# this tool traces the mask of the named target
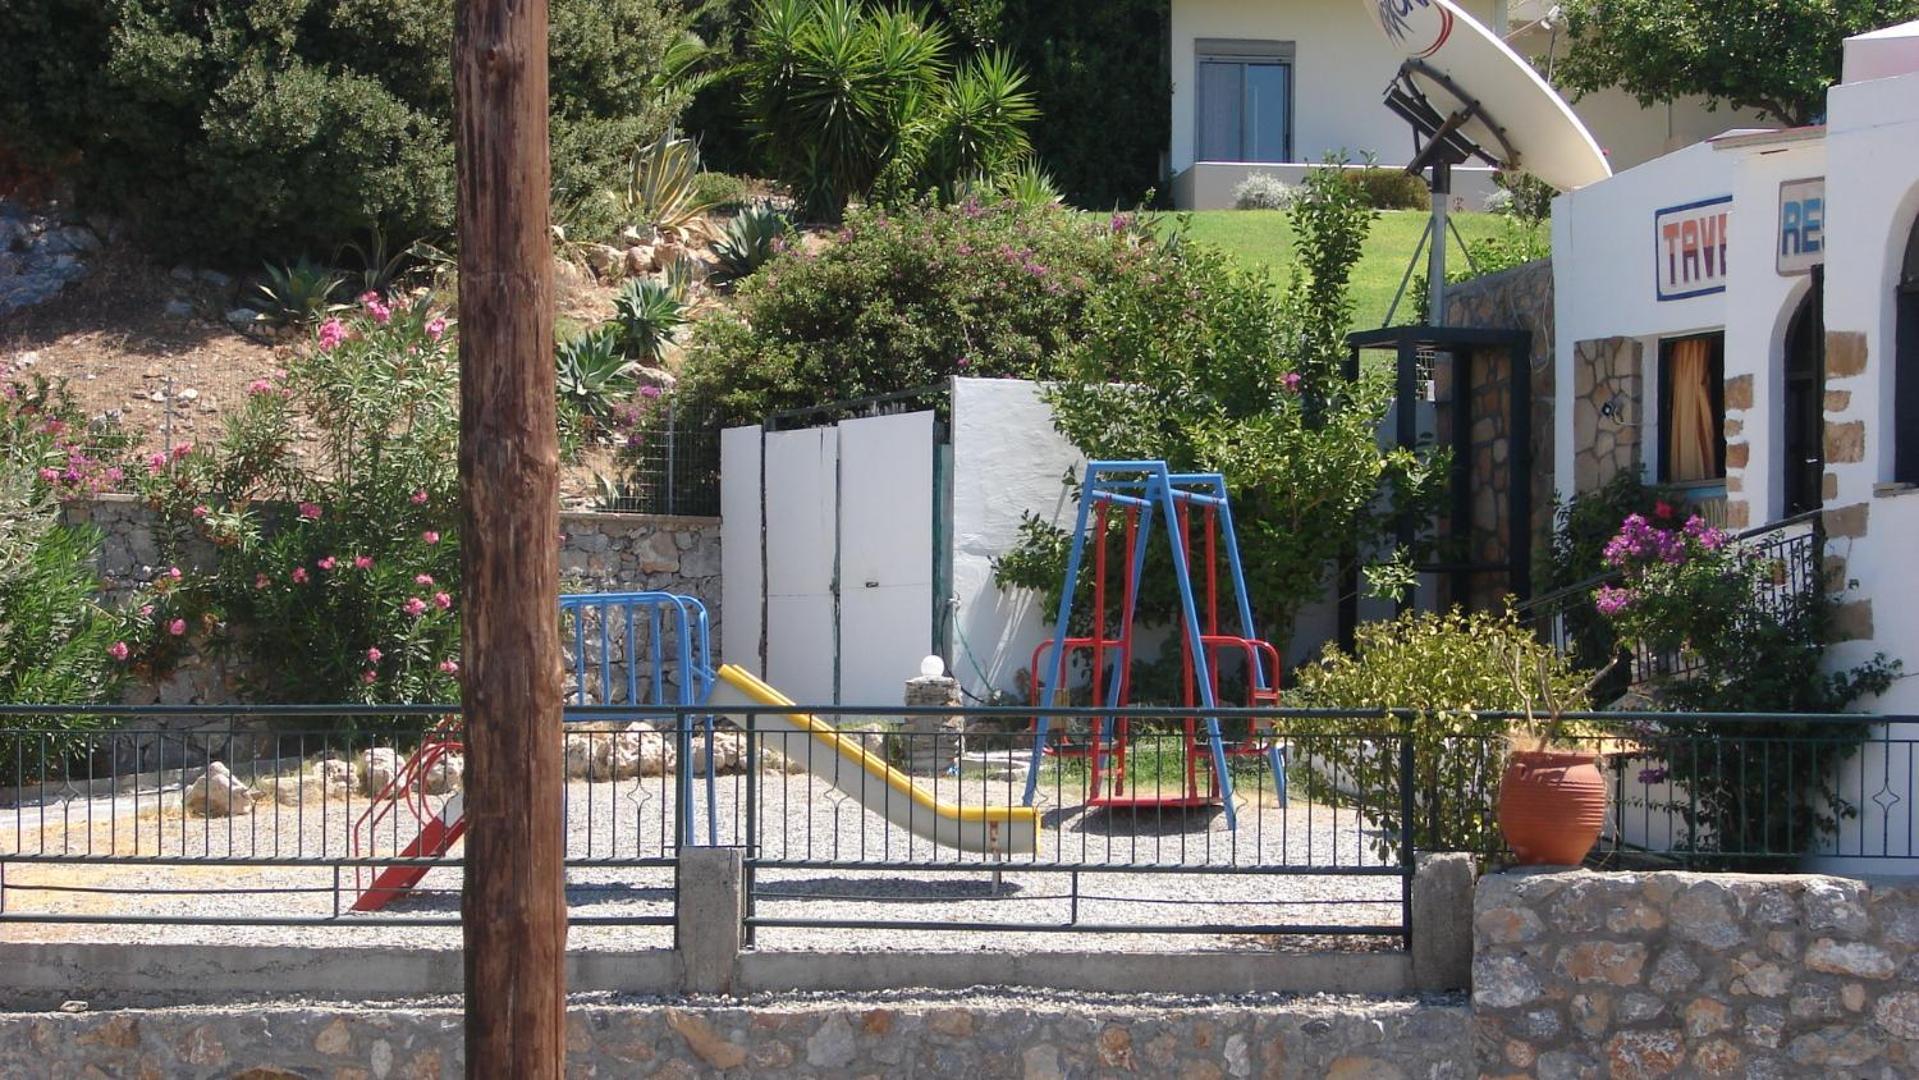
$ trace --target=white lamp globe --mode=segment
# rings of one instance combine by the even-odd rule
[[[928,655],[920,663],[919,668],[920,674],[924,677],[939,677],[945,673],[945,665],[941,657],[937,655]]]

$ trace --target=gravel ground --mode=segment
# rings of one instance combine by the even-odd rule
[[[893,827],[813,775],[764,772],[751,800],[740,774],[713,779],[713,814],[706,814],[706,780],[696,777],[696,829],[727,844],[743,838],[749,802],[760,823],[763,859],[793,863],[954,862],[964,868],[797,866],[759,869],[755,878],[755,914],[765,918],[905,921],[915,929],[757,927],[756,947],[777,950],[950,950],[1270,948],[1300,941],[1250,933],[989,933],[964,925],[991,922],[1038,928],[1068,923],[1159,927],[1398,924],[1400,880],[1336,872],[1379,865],[1373,828],[1353,810],[1279,799],[1262,779],[1241,785],[1236,830],[1219,808],[1135,811],[1087,808],[1079,787],[1053,774],[1041,791],[1041,850],[1000,863],[932,845]],[[382,918],[452,918],[458,913],[459,868],[435,868],[412,895],[377,915],[352,914],[354,867],[13,863],[5,867],[5,911],[236,918],[289,916],[333,920],[317,926],[5,924],[4,938],[194,942],[458,946],[459,927],[381,925]],[[329,860],[355,857],[353,824],[368,810],[365,798],[312,784],[228,818],[207,818],[182,811],[180,791],[61,801],[49,790],[45,807],[0,808],[0,860],[10,853]],[[674,776],[603,782],[568,784],[568,855],[576,859],[633,860],[661,857],[671,849]],[[568,873],[575,919],[672,916],[670,866],[574,866]],[[576,949],[635,949],[670,945],[670,927],[574,925],[569,942]],[[1005,777],[938,780],[938,797],[967,804],[1014,804],[1020,792]],[[409,841],[416,826],[409,812],[387,813],[359,857],[388,855]],[[1260,873],[1278,867],[1335,871],[1310,874]]]

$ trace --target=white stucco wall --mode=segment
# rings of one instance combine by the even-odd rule
[[[1726,293],[1661,302],[1656,295],[1654,210],[1732,193],[1734,158],[1705,144],[1697,144],[1555,199],[1553,221],[1555,296],[1555,485],[1562,495],[1571,495],[1576,447],[1573,423],[1575,343],[1617,335],[1642,339],[1648,356],[1642,415],[1632,419],[1642,425],[1642,445],[1650,458],[1656,454],[1656,378],[1652,378],[1658,338],[1722,327],[1726,317]]]
[[[1042,601],[1035,593],[999,589],[993,580],[993,560],[1016,545],[1023,513],[1032,512],[1062,529],[1071,529],[1076,508],[1062,480],[1068,470],[1080,470],[1086,458],[1053,428],[1050,409],[1040,398],[1037,385],[1027,381],[959,378],[953,381],[951,427],[953,466],[951,536],[954,615],[953,674],[969,693],[985,698],[995,689],[1013,693],[1017,671],[1029,665],[1032,650],[1048,636],[1052,613],[1041,611]]]
[[[1845,644],[1834,651],[1839,662],[1851,662],[1881,650],[1904,661],[1907,674],[1875,705],[1880,711],[1919,714],[1919,558],[1919,489],[1891,486],[1895,312],[1892,300],[1906,241],[1919,217],[1919,73],[1837,86],[1829,92],[1826,321],[1828,332],[1860,332],[1865,338],[1867,365],[1863,375],[1829,381],[1827,389],[1851,391],[1848,410],[1826,422],[1860,420],[1866,424],[1865,461],[1827,466],[1837,477],[1838,493],[1828,506],[1867,506],[1868,535],[1834,549],[1847,557],[1846,574],[1859,582],[1858,596],[1872,598],[1873,639]]]

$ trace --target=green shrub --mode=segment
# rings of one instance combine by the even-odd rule
[[[1565,711],[1586,708],[1584,677],[1507,613],[1462,613],[1456,609],[1442,614],[1415,612],[1358,627],[1352,655],[1328,644],[1319,662],[1298,669],[1298,686],[1287,703],[1304,707],[1374,711],[1385,708],[1414,710],[1410,722],[1368,717],[1290,721],[1294,728],[1308,735],[1296,744],[1316,784],[1336,777],[1379,828],[1378,851],[1396,855],[1401,824],[1398,741],[1362,736],[1410,730],[1419,771],[1415,786],[1414,839],[1418,850],[1498,851],[1501,845],[1493,801],[1505,759],[1508,723],[1481,717],[1480,711],[1527,709],[1531,687],[1523,694],[1514,670],[1545,671],[1553,700]]]
[[[694,198],[697,203],[717,209],[740,207],[747,203],[751,196],[751,184],[744,178],[727,173],[706,171],[695,177]]]
[[[944,209],[919,204],[895,213],[856,209],[831,243],[817,252],[789,248],[739,284],[733,306],[696,324],[675,394],[682,422],[697,417],[717,423],[756,422],[768,412],[914,388],[954,375],[1036,377],[1054,372],[1059,358],[1084,331],[1087,303],[1094,292],[1116,279],[1152,275],[1170,258],[1149,227],[1126,215],[1094,218],[1057,208],[969,202]]]
[[[1344,178],[1358,193],[1365,203],[1376,210],[1429,210],[1431,205],[1430,191],[1421,177],[1407,173],[1403,169],[1389,168],[1368,164],[1364,167],[1345,171]]]
[[[235,651],[255,678],[247,689],[259,701],[388,703],[456,700],[459,649],[457,503],[457,360],[447,320],[424,305],[373,298],[345,319],[328,319],[285,377],[256,380],[213,445],[183,445],[149,460],[137,489],[162,518],[169,556],[177,563],[191,538],[213,545],[216,563],[158,575],[127,638],[134,651],[128,663],[151,677],[162,677],[189,647]],[[312,453],[295,453],[294,422],[302,414],[318,445]]]
[[[127,217],[140,237],[164,255],[242,262],[328,252],[372,225],[406,241],[451,230],[453,207],[452,0],[298,0],[273,5],[234,0],[126,0],[113,4],[25,0],[0,7],[0,34],[10,60],[0,74],[0,141],[69,171],[87,203]],[[683,28],[680,7],[665,0],[554,0],[551,11],[552,162],[556,189],[579,192],[618,188],[628,152],[664,131],[681,103],[645,77]]]

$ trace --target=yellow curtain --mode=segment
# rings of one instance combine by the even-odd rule
[[[1708,480],[1723,477],[1718,450],[1718,429],[1712,404],[1711,369],[1711,342],[1703,337],[1674,342],[1669,355],[1671,401],[1667,405],[1671,419],[1668,450],[1668,478],[1674,482]]]

